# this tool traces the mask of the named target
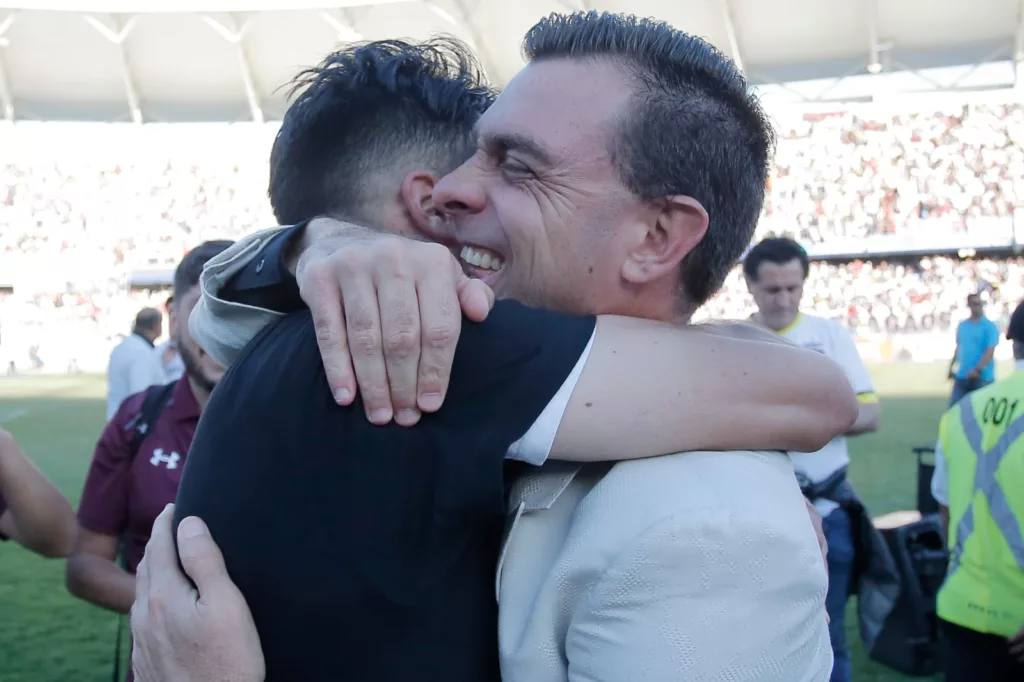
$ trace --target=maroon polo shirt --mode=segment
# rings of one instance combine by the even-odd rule
[[[96,447],[85,484],[78,512],[78,520],[82,527],[93,532],[113,536],[125,536],[128,571],[134,573],[143,556],[155,519],[167,504],[174,502],[187,455],[200,417],[200,410],[186,376],[178,380],[166,405],[133,459],[129,458],[134,432],[131,422],[139,414],[146,392],[136,394],[126,399],[104,430]]]

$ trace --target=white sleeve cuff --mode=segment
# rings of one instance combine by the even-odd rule
[[[590,354],[596,332],[596,327],[576,364],[560,388],[525,435],[511,445],[507,453],[507,458],[538,466],[542,465],[549,457],[563,416]]]

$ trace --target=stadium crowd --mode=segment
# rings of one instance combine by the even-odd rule
[[[103,358],[141,307],[160,306],[167,296],[163,290],[128,287],[131,271],[164,270],[191,247],[207,239],[235,238],[274,223],[266,196],[267,153],[276,125],[210,126],[73,126],[21,124],[0,130],[6,153],[0,169],[0,259],[5,294],[0,299],[0,328],[4,333],[3,365],[10,366],[12,351],[21,363],[31,349],[31,364],[92,366],[80,356]],[[1014,213],[1024,200],[1024,104],[978,104],[925,113],[872,113],[861,110],[824,115],[808,114],[777,119],[779,138],[773,176],[758,235],[789,233],[809,247],[834,240],[890,235],[912,238],[949,230],[990,235],[993,219],[1005,231],[1012,231]],[[836,319],[859,333],[948,330],[968,289],[989,289],[990,316],[1005,321],[1022,292],[1023,260],[933,258],[814,265],[808,281],[808,300],[816,313]],[[701,317],[745,317],[752,305],[738,268],[722,291],[701,313]],[[58,348],[61,339],[74,339],[74,349]],[[43,328],[67,333],[42,335]]]
[[[804,243],[817,244],[836,238],[860,238],[881,234],[897,234],[934,229],[938,225],[956,230],[969,230],[977,218],[1008,218],[1024,200],[1024,107],[1019,104],[965,105],[941,111],[884,115],[867,115],[850,112],[827,115],[804,115],[779,124],[779,140],[771,189],[765,207],[765,217]]]

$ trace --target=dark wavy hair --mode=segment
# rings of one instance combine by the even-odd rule
[[[389,40],[353,44],[328,55],[318,66],[302,71],[293,81],[289,96],[296,97],[286,113],[271,152],[269,196],[279,224],[292,224],[321,215],[371,222],[378,192],[395,190],[381,184],[394,182],[395,172],[420,168],[444,175],[465,161],[474,149],[473,129],[480,116],[494,101],[496,94],[486,82],[476,58],[465,44],[448,35],[417,43]]]

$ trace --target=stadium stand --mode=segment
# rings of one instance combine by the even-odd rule
[[[572,2],[481,3],[469,8],[459,0],[435,2],[347,2],[342,9],[269,2],[93,2],[87,14],[58,0],[22,0],[15,9],[0,10],[0,107],[8,123],[0,125],[0,365],[17,369],[102,368],[103,359],[138,307],[162,304],[169,265],[202,239],[237,236],[272,222],[265,196],[268,150],[284,105],[282,84],[301,66],[315,62],[339,41],[451,31],[476,46],[492,80],[502,84],[519,68],[518,41],[526,27],[544,12],[580,9]],[[801,241],[816,260],[807,287],[814,312],[843,321],[858,335],[866,359],[945,359],[951,351],[948,335],[968,291],[985,290],[993,318],[1006,317],[1023,294],[1024,260],[1015,256],[1024,228],[1024,101],[1020,87],[983,96],[972,89],[1015,85],[1021,50],[1015,0],[978,0],[982,6],[914,0],[865,12],[860,3],[823,4],[791,0],[771,4],[732,0],[721,6],[648,1],[629,5],[708,37],[741,63],[775,117],[780,141],[759,235],[787,234]],[[738,270],[700,317],[744,317],[752,307]],[[167,61],[168,39],[191,47]],[[848,103],[868,92],[876,101]],[[942,97],[921,92],[960,90]]]

